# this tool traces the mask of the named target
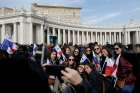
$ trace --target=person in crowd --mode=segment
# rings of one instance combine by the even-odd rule
[[[100,85],[101,87],[100,83],[101,83],[99,80],[99,76],[100,76],[99,72],[96,71],[95,69],[96,69],[94,64],[89,63],[91,64],[86,64],[85,67],[85,71],[88,75],[88,79],[91,85],[95,88],[98,93],[102,93],[100,92],[102,91]]]
[[[93,55],[92,51],[90,47],[86,47],[85,50],[85,54],[88,59],[92,64],[93,62]]]
[[[76,69],[76,63],[75,59],[73,55],[70,55],[68,59],[68,64],[67,65],[69,68]]]
[[[114,46],[114,58],[115,60],[113,69],[113,73],[112,74],[116,79],[117,81],[117,71],[120,61],[121,54],[122,54],[124,50],[123,49],[123,45],[120,43],[115,43]]]
[[[73,52],[73,55],[75,59],[76,65],[77,68],[80,63],[81,58],[81,54],[79,48],[75,48]]]
[[[67,45],[67,48],[66,46],[64,50],[64,54],[66,58],[67,60],[68,58],[71,54],[71,50]]]
[[[45,64],[50,65],[59,65],[59,62],[57,56],[57,52],[54,50],[53,50],[50,55],[48,59],[47,58],[47,63]]]
[[[102,60],[100,64],[102,69],[102,72],[103,76],[108,77],[112,77],[113,70],[114,62],[114,58],[113,60],[111,52],[107,47],[103,46],[105,47],[102,47],[102,59],[105,59],[103,60]]]
[[[101,47],[100,46],[96,44],[94,47],[93,54],[94,52],[94,57],[95,55],[98,60],[99,63],[101,60]]]
[[[136,81],[138,81],[139,83],[140,79],[139,81],[140,76],[139,78],[139,72],[137,71],[140,71],[139,67],[140,67],[139,59],[138,57],[140,56],[133,54],[135,53],[131,53],[123,52],[121,55],[120,60],[117,71],[117,76],[118,80],[116,84],[116,86],[120,87],[119,88],[119,91],[116,93],[139,93],[140,91],[139,92],[138,86],[139,84],[137,83],[136,85]]]
[[[95,43],[95,45],[93,49],[93,54],[95,62],[98,63],[96,66],[97,70],[100,72],[101,72],[101,68],[100,64],[101,60],[101,46],[98,45],[98,43]],[[95,59],[96,59],[96,60],[95,61]],[[96,61],[97,61],[98,62],[96,62]]]
[[[115,53],[114,58],[117,59],[118,55],[119,57],[124,50],[123,47],[124,46],[120,43],[115,43],[114,46],[114,51]]]
[[[62,89],[61,86],[62,86],[57,77],[53,75],[49,75],[48,78],[48,84],[50,88],[52,93],[62,93]]]
[[[87,77],[92,86],[96,89],[97,93],[112,93],[113,88],[110,81],[107,80],[103,75],[98,72],[100,71],[97,71],[95,65],[93,64],[89,64],[89,63],[85,65],[85,71],[88,75],[88,77]]]
[[[78,65],[77,70],[80,74],[84,73],[85,69],[84,70],[84,65]]]
[[[28,56],[25,55],[21,53],[17,53],[13,55],[9,58],[4,59],[6,58],[0,60],[0,75],[1,73],[0,80],[1,92],[9,92],[9,91],[13,93],[18,93],[20,91],[25,92],[29,92],[29,90],[33,91],[37,91],[42,92],[51,93],[50,88],[48,86],[48,78],[47,74],[45,74],[41,67],[42,66],[36,63],[38,62],[35,62],[29,59]]]
[[[78,71],[75,70],[70,68],[65,68],[65,70],[62,70],[61,73],[63,74],[62,78],[64,81],[69,83],[72,84],[73,88],[72,86],[72,90],[70,87],[67,87],[67,91],[66,89],[64,93],[97,93],[97,92],[93,86],[86,80],[83,80]]]

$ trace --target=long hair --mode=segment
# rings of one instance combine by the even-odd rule
[[[108,53],[108,57],[111,58],[112,56],[111,50],[106,46],[103,46],[102,49],[105,49]]]

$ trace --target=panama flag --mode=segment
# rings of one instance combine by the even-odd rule
[[[82,64],[90,63],[89,59],[87,58],[85,54],[83,54],[81,59],[80,62]]]
[[[54,48],[54,49],[57,53],[57,56],[60,61],[60,64],[63,64],[65,62],[66,58],[63,53],[61,49],[57,44]]]

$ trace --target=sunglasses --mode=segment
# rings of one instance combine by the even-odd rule
[[[93,50],[98,50],[100,48],[96,48]]]
[[[74,59],[69,59],[69,61],[74,61]]]
[[[118,50],[120,48],[115,48],[113,49]]]

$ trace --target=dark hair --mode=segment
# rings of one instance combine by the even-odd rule
[[[13,57],[5,60],[0,60],[0,71],[1,75],[0,78],[1,84],[0,84],[2,89],[8,88],[12,89],[9,91],[13,92],[17,92],[18,91],[17,88],[21,90],[24,90],[24,92],[27,91],[25,92],[29,91],[29,89],[33,91],[41,91],[45,89],[47,90],[44,90],[48,93],[50,93],[48,89],[49,89],[48,85],[48,81],[47,81],[48,79],[46,75],[43,71],[43,70],[40,65],[35,62],[31,60],[26,57],[24,57],[20,55],[14,55]],[[3,90],[6,91],[8,90]]]
[[[69,61],[69,57],[73,56],[72,57],[74,58],[74,62],[73,65],[70,66],[68,61],[68,65],[67,63],[68,67],[75,69],[76,69],[77,63],[76,63],[74,55],[70,54],[68,58]]]
[[[49,59],[51,59],[51,55],[54,51],[56,54],[56,60],[57,58],[57,51],[55,50],[53,50],[49,53],[48,58]]]
[[[114,47],[115,46],[117,45],[119,48],[123,48],[123,47],[122,43],[114,43]]]
[[[111,48],[110,50],[108,47],[104,46],[101,48],[104,49],[108,52],[108,57],[111,58],[112,56]]]
[[[80,52],[81,52],[79,48],[77,47],[76,47],[73,52],[73,56],[76,56],[74,54],[75,50],[78,50],[79,52],[78,56],[79,55],[80,57]]]
[[[121,55],[121,56],[133,65],[133,72],[136,77],[140,78],[140,53],[135,53],[123,52]]]
[[[95,64],[94,64],[90,62],[91,63],[86,63],[85,65],[89,66],[91,69],[95,71],[96,67],[95,69]]]

